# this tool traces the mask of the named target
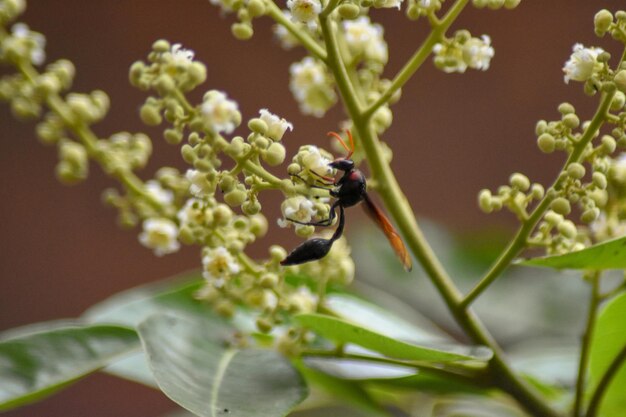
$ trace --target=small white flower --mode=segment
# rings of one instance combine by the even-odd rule
[[[467,68],[467,64],[463,58],[463,51],[457,44],[446,44],[438,43],[433,46],[434,62],[436,67],[447,73],[464,73]]]
[[[300,44],[299,40],[281,24],[275,24],[272,28],[274,34],[284,49],[289,50]],[[294,20],[291,14],[288,10],[283,10],[283,14],[290,20]],[[300,27],[301,25],[296,23],[296,26]]]
[[[276,295],[273,290],[267,289],[263,291],[263,307],[267,309],[273,310],[277,307],[278,303],[278,299]]]
[[[349,20],[343,22],[343,27],[345,34],[345,40],[351,52],[355,55],[364,55],[366,58],[385,63],[388,58],[387,45],[383,38],[383,29],[381,25],[377,24],[372,24],[368,16],[362,16],[357,19],[349,21]]]
[[[266,123],[268,127],[267,136],[271,138],[276,141],[280,141],[288,128],[291,132],[294,126],[289,122],[283,118],[280,118],[276,115],[268,111],[268,109],[262,109],[259,111],[260,115],[260,119]]]
[[[563,68],[565,83],[569,83],[569,80],[580,81],[585,81],[591,78],[594,73],[602,68],[602,64],[597,61],[598,55],[605,51],[603,49],[594,47],[586,48],[581,44],[578,43],[573,46],[573,52]]]
[[[160,256],[178,251],[180,247],[180,243],[177,241],[178,229],[175,223],[169,219],[161,218],[152,218],[144,221],[143,224],[143,231],[139,236],[139,240],[141,244],[153,250],[156,255]]]
[[[17,23],[12,26],[12,36],[17,39],[29,42],[30,56],[31,62],[36,65],[40,65],[44,63],[46,57],[44,47],[45,49],[46,39],[42,34],[36,32],[32,32],[26,23]]]
[[[293,21],[307,23],[314,22],[317,18],[322,8],[320,0],[287,0],[287,6],[291,13]]]
[[[186,201],[184,206],[179,210],[176,216],[178,220],[181,227],[186,226],[193,226],[204,225],[207,220],[210,220],[207,217],[207,212],[203,202],[196,198],[191,198]]]
[[[331,160],[322,155],[320,151],[316,146],[311,145],[306,148],[306,152],[304,154],[301,159],[302,167],[306,170],[313,172],[318,176],[325,177],[330,177],[334,175],[334,171],[329,165]]]
[[[183,48],[180,42],[172,45],[170,51],[175,62],[175,63],[186,64],[192,62],[195,55],[194,51],[190,49]]]
[[[150,180],[145,183],[147,193],[151,195],[158,203],[165,206],[170,204],[173,202],[174,198],[172,191],[164,189],[158,181],[154,180]]]
[[[281,205],[281,210],[284,218],[278,220],[277,222],[279,226],[284,228],[289,226],[292,222],[288,220],[294,220],[305,223],[312,221],[312,218],[316,215],[316,211],[314,207],[314,203],[303,196],[298,196],[285,199]],[[301,224],[295,224],[296,230],[305,226]]]
[[[206,197],[212,193],[211,183],[209,182],[205,173],[201,171],[193,169],[188,169],[185,175],[186,179],[190,182],[189,190],[192,195],[198,197]]]
[[[490,62],[496,52],[491,45],[491,40],[488,35],[484,35],[480,38],[482,39],[474,38],[469,39],[463,46],[463,58],[466,64],[471,68],[485,71],[489,68]]]
[[[290,90],[299,103],[300,109],[304,114],[310,114],[321,118],[325,113],[335,102],[337,97],[323,64],[310,57],[305,57],[302,61],[294,63],[290,66]]]
[[[300,312],[311,312],[315,310],[318,302],[318,297],[311,292],[309,288],[305,286],[301,286],[293,293],[289,295],[288,300],[290,305],[295,309]]]
[[[223,92],[213,90],[205,94],[201,108],[202,113],[208,126],[216,132],[219,133],[223,132],[227,134],[231,134],[241,121],[241,115],[238,110],[238,105],[234,100],[229,100]]]
[[[218,247],[216,248],[206,250],[202,259],[203,269],[203,277],[207,280],[215,282],[213,283],[219,285],[223,284],[223,280],[240,271],[240,267],[234,258],[225,247]]]

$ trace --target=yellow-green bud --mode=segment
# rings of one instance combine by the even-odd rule
[[[507,9],[513,9],[517,7],[520,4],[521,0],[505,0],[504,3],[504,7]]]
[[[489,213],[493,211],[492,204],[492,195],[489,189],[484,189],[479,192],[478,199],[479,206],[482,211],[486,213]]]
[[[505,0],[487,0],[487,7],[494,10],[502,8],[504,6]]]
[[[247,197],[247,193],[240,189],[234,189],[224,195],[224,201],[232,207],[239,206],[245,202]]]
[[[247,23],[234,23],[231,27],[231,31],[235,38],[242,40],[246,40],[250,39],[253,35],[253,29],[251,25]]]
[[[164,137],[166,141],[170,144],[174,145],[178,144],[182,141],[183,137],[183,132],[176,129],[166,129],[164,132]]]
[[[596,189],[589,193],[588,196],[594,201],[596,206],[600,207],[604,207],[608,201],[608,194],[606,190],[600,189]]]
[[[241,156],[244,152],[245,150],[243,138],[239,136],[236,136],[238,137],[233,138],[231,142],[226,148],[225,150],[226,154],[232,157],[237,157]]]
[[[251,17],[258,17],[264,15],[266,10],[265,11],[265,6],[262,0],[250,0],[248,3],[248,11]]]
[[[163,96],[167,95],[175,90],[176,86],[174,79],[170,76],[166,74],[162,74],[153,82],[153,86],[160,95]]]
[[[409,4],[406,11],[407,17],[411,20],[417,20],[421,15],[421,11],[417,4]],[[362,5],[365,7],[367,6]]]
[[[231,221],[233,213],[231,209],[227,206],[223,204],[218,204],[213,211],[214,219],[216,226],[225,226]]]
[[[479,8],[483,8],[487,6],[488,0],[472,0],[474,7]]]
[[[603,173],[599,172],[594,172],[592,176],[592,181],[595,186],[603,190],[607,187],[607,179],[605,175]]]
[[[273,326],[273,323],[271,322],[266,318],[259,317],[256,321],[256,326],[260,333],[268,333],[272,330]]]
[[[213,168],[212,162],[206,159],[198,159],[200,158],[193,160],[193,164],[194,168],[200,171],[204,172],[208,172],[212,170]]]
[[[227,193],[231,191],[236,187],[237,181],[235,177],[231,175],[226,174],[224,175],[223,175],[219,182],[219,187],[221,191]]]
[[[260,149],[264,150],[267,149],[270,143],[270,140],[264,137],[260,136],[261,137],[257,137],[255,141],[255,145]]]
[[[563,216],[553,211],[549,210],[544,217],[544,220],[550,225],[554,227],[561,223],[564,220]]]
[[[614,82],[618,89],[622,92],[626,93],[626,69],[623,69],[618,72],[617,73],[614,78]]]
[[[583,165],[579,163],[575,162],[572,162],[567,168],[567,174],[572,178],[576,179],[580,179],[585,176],[586,171]]]
[[[296,235],[297,235],[304,238],[310,237],[315,231],[315,230],[314,226],[300,226],[302,227],[297,227],[295,231]]]
[[[571,208],[570,203],[567,199],[562,197],[557,197],[551,204],[551,209],[555,212],[562,215],[566,215],[570,213],[571,212]]]
[[[253,132],[257,133],[261,135],[265,135],[267,132],[268,128],[267,123],[263,120],[259,118],[252,118],[248,123],[248,128]]]
[[[610,81],[607,81],[602,83],[601,88],[602,91],[608,93],[614,93],[617,88],[614,82]],[[606,53],[603,53],[598,56],[599,61],[600,57],[604,55]]]
[[[581,216],[581,221],[585,223],[590,223],[594,221],[599,217],[600,211],[598,208],[594,207],[583,212]]]
[[[189,226],[185,225],[183,225],[179,230],[178,239],[183,243],[187,245],[191,245],[195,242],[195,238],[194,234],[192,230]]]
[[[144,63],[140,61],[135,61],[131,66],[129,72],[129,79],[130,83],[134,86],[138,86],[140,80],[145,70],[145,65]]]
[[[610,109],[613,111],[617,111],[622,109],[623,108],[626,101],[626,97],[624,93],[620,91],[617,91],[613,97],[613,98],[611,102]]]
[[[565,237],[569,239],[572,239],[576,237],[577,233],[577,229],[573,222],[569,220],[564,220],[564,221],[557,225],[557,230]]]
[[[561,103],[558,107],[558,111],[563,115],[569,114],[571,113],[575,113],[575,109],[570,103],[564,102],[565,103]]]
[[[540,120],[536,123],[535,130],[535,134],[538,136],[546,132],[548,128],[548,125],[546,121],[544,120]]]
[[[555,150],[556,142],[555,138],[550,134],[548,133],[542,133],[538,138],[537,143],[540,150],[545,153],[551,153]]]
[[[610,26],[613,22],[613,16],[607,9],[601,9],[594,17],[594,28],[597,35],[602,36],[606,33]]]
[[[261,210],[261,205],[256,199],[254,200],[249,200],[244,203],[243,202],[242,208],[241,206],[243,212],[247,215],[253,215],[259,213]]]
[[[196,160],[197,156],[193,148],[193,147],[188,144],[184,144],[181,148],[181,154],[182,156],[184,161],[190,164],[191,164]]]
[[[215,311],[220,315],[224,317],[232,317],[235,311],[235,308],[232,302],[229,301],[224,299],[222,299],[216,303],[215,307]]]
[[[268,224],[267,220],[265,216],[261,214],[256,214],[251,216],[250,215],[250,220],[249,229],[252,234],[258,238],[263,236],[267,233],[268,229]]]
[[[511,185],[512,186],[522,191],[524,191],[528,190],[530,186],[530,182],[528,178],[524,175],[520,173],[515,173],[510,176],[510,177],[509,181]]]
[[[78,170],[66,161],[62,161],[57,164],[55,172],[58,180],[63,183],[69,185],[73,185],[85,178],[81,174]]]
[[[154,52],[161,53],[168,52],[170,49],[170,44],[167,40],[161,39],[156,41],[152,44],[152,49]]]
[[[606,154],[610,154],[614,152],[616,148],[616,142],[614,138],[612,136],[608,135],[603,135],[601,139],[601,143],[602,149]]]
[[[260,285],[265,288],[274,288],[278,283],[279,279],[276,273],[266,273],[260,277]]]
[[[537,183],[533,183],[531,187],[531,194],[532,198],[537,200],[543,198],[545,192],[544,188],[541,184]]]
[[[350,3],[343,3],[345,4],[341,4],[338,8],[338,12],[340,16],[344,19],[350,20],[354,19],[359,16],[360,12],[360,7],[354,4]]]
[[[206,73],[206,66],[200,62],[195,61],[187,67],[187,73],[191,82],[195,85],[202,84],[206,79],[207,74]]]
[[[269,250],[270,256],[274,261],[280,261],[286,258],[287,254],[286,250],[280,246],[276,245],[272,245]]]
[[[574,129],[578,127],[580,125],[580,121],[577,115],[573,113],[568,113],[562,117],[562,121],[564,125],[565,126],[570,129]]]
[[[287,169],[288,174],[291,175],[297,175],[302,171],[302,167],[299,164],[295,163],[290,163]]]
[[[263,159],[271,166],[276,166],[281,164],[284,162],[286,153],[285,148],[282,144],[278,142],[273,142],[269,147],[266,152],[261,154]]]
[[[146,125],[150,126],[154,126],[158,125],[162,123],[162,117],[160,113],[159,109],[156,105],[149,103],[145,103],[140,110],[140,118]]]

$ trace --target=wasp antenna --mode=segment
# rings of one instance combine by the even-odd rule
[[[348,136],[351,149],[350,150],[347,156],[347,159],[349,159],[352,155],[353,154],[355,149],[355,145],[353,137],[350,130],[346,128],[346,132]]]
[[[336,138],[340,143],[345,150],[351,155],[352,153],[351,151],[346,144],[339,134],[331,131],[327,133],[327,136]]]

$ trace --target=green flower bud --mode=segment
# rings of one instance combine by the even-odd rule
[[[266,135],[268,128],[268,127],[267,123],[263,120],[259,118],[252,118],[248,123],[248,128],[253,132],[257,133],[261,135]]]
[[[555,212],[562,215],[566,215],[570,213],[571,212],[571,208],[570,203],[567,199],[562,197],[559,197],[552,201],[550,208]]]
[[[201,84],[206,80],[206,67],[202,62],[193,61],[187,68],[187,74],[190,80],[194,86]]]
[[[266,318],[260,317],[256,319],[256,326],[259,331],[260,332],[266,334],[270,332],[273,328],[273,323]]]
[[[307,226],[301,225],[295,229],[295,233],[300,237],[307,238],[311,236],[315,231],[315,227],[313,226]]]
[[[421,15],[421,11],[417,4],[413,3],[408,5],[406,12],[407,17],[411,20],[418,20]]]
[[[354,4],[350,3],[343,3],[345,4],[341,4],[338,8],[338,12],[340,16],[344,19],[350,20],[355,19],[359,16],[360,12],[360,7]]]
[[[72,185],[84,179],[86,175],[81,175],[82,173],[66,161],[62,161],[57,164],[55,171],[56,176],[59,181],[67,185]]]
[[[261,155],[264,161],[265,161],[271,166],[276,166],[281,164],[284,162],[286,153],[285,148],[282,144],[278,142],[273,142],[269,147],[266,152],[262,153]]]
[[[181,148],[181,154],[182,156],[184,161],[190,164],[194,164],[193,163],[197,157],[193,147],[188,144],[184,144]]]
[[[558,214],[553,211],[549,210],[544,217],[544,219],[549,225],[554,227],[561,223],[564,219],[562,215]]]
[[[472,0],[472,4],[477,8],[483,8],[487,6],[488,2],[488,0]]]
[[[613,153],[615,150],[617,145],[615,139],[611,136],[607,135],[603,135],[601,139],[601,146],[604,153],[609,154]]]
[[[605,9],[601,9],[594,17],[594,27],[595,33],[599,36],[603,36],[608,30],[610,26],[613,22],[613,17],[611,13]]]
[[[603,190],[607,187],[607,179],[605,175],[603,173],[599,172],[594,172],[592,176],[592,181],[595,186]]]
[[[179,228],[179,230],[178,239],[183,243],[187,245],[191,245],[195,242],[195,238],[194,234],[192,230],[189,226],[185,225]]]
[[[278,284],[279,278],[276,273],[266,273],[260,277],[260,285],[264,288],[273,289]]]
[[[242,137],[238,136],[233,138],[231,142],[225,150],[226,154],[231,157],[236,158],[242,155],[245,151],[244,142]]]
[[[270,143],[270,140],[266,138],[261,136],[262,137],[257,137],[255,141],[255,145],[260,149],[264,150],[267,149]]]
[[[231,31],[235,38],[241,40],[246,40],[250,39],[253,35],[253,30],[252,26],[248,23],[234,23],[231,27]]]
[[[233,214],[232,210],[228,206],[224,204],[218,204],[213,211],[213,215],[216,226],[225,226],[231,221]]]
[[[286,250],[280,246],[276,245],[272,245],[269,250],[270,257],[275,261],[281,261],[286,258],[287,254]]]
[[[617,91],[613,97],[611,102],[610,109],[613,111],[617,111],[622,109],[623,108],[626,101],[626,97],[624,93],[620,91]]]
[[[621,92],[626,93],[626,69],[621,69],[614,77],[614,82],[616,86]]]
[[[173,92],[176,88],[176,84],[173,78],[166,74],[160,74],[153,83],[153,86],[155,89],[161,96],[165,96]]]
[[[606,190],[601,189],[598,189],[591,191],[588,195],[595,203],[596,206],[600,207],[604,207],[608,201],[608,194]]]
[[[198,158],[193,161],[193,164],[194,168],[200,171],[204,172],[208,172],[212,170],[213,168],[212,162],[206,159],[200,159]]]
[[[556,142],[555,138],[550,134],[548,133],[542,133],[538,138],[537,143],[540,150],[545,153],[551,153],[555,150]]]
[[[215,310],[220,316],[224,317],[229,318],[233,316],[235,312],[235,307],[232,302],[229,301],[224,299],[218,300],[215,306]]]
[[[593,222],[594,221],[599,217],[600,211],[597,207],[594,207],[583,212],[581,216],[581,221],[588,224]]]
[[[603,82],[601,86],[601,90],[606,93],[614,93],[617,88],[614,82],[610,81],[605,81],[607,82]],[[600,57],[604,55],[604,53],[603,53],[598,56],[598,61]]]
[[[175,129],[166,129],[164,132],[164,137],[166,141],[170,144],[174,145],[178,144],[182,141],[183,137],[183,132],[179,130]]]
[[[491,191],[487,189],[484,189],[479,192],[478,199],[479,206],[482,211],[486,213],[489,213],[493,211],[492,204],[492,200],[493,200],[492,196]]]
[[[509,181],[512,187],[516,188],[522,191],[524,191],[528,190],[530,186],[530,182],[528,178],[524,175],[520,173],[515,173],[510,176],[510,177]]]
[[[145,103],[140,109],[140,118],[146,125],[151,126],[156,126],[162,123],[162,118],[158,107],[153,104],[149,103]]]
[[[247,193],[240,189],[235,189],[224,194],[224,200],[228,205],[232,207],[239,206],[245,202],[247,198]]]
[[[536,125],[535,128],[535,133],[538,137],[539,136],[547,131],[548,127],[548,125],[546,121],[544,120],[539,120]]]
[[[521,0],[505,0],[504,2],[504,6],[505,8],[510,10],[515,8],[520,4]]]
[[[541,184],[537,183],[533,183],[531,187],[531,193],[530,193],[533,199],[538,200],[544,197],[545,192],[544,188]]]
[[[161,53],[169,52],[171,48],[170,43],[166,40],[161,39],[156,41],[152,44],[152,49],[154,52]]]
[[[129,72],[129,80],[132,85],[138,87],[141,79],[144,73],[146,68],[144,63],[140,61],[135,61],[131,66]]]
[[[487,0],[487,7],[493,10],[496,10],[501,8],[504,6],[505,0]]]
[[[264,15],[266,11],[265,6],[262,0],[250,0],[248,3],[248,11],[251,17],[258,17]]]
[[[227,193],[233,190],[237,184],[238,183],[237,179],[233,176],[229,174],[224,174],[221,178],[219,182],[219,186],[221,191]]]
[[[292,175],[297,175],[302,171],[302,167],[299,164],[295,163],[290,163],[287,169],[288,174],[294,176]]]
[[[579,163],[575,162],[570,164],[567,168],[567,174],[572,178],[576,179],[580,179],[585,176],[586,171],[583,165]]]
[[[558,107],[558,111],[563,115],[569,114],[571,113],[575,113],[575,109],[570,103],[564,102],[565,103],[561,103]]]
[[[268,224],[267,220],[265,216],[261,214],[256,214],[251,216],[250,217],[250,221],[249,230],[254,236],[258,238],[263,236],[267,233],[268,229]]]
[[[557,225],[557,230],[565,237],[569,239],[572,239],[576,237],[577,233],[577,229],[573,222],[569,220],[564,220],[564,221]]]
[[[58,129],[54,127],[49,123],[45,122],[42,122],[36,125],[36,133],[38,137],[42,143],[48,145],[57,143],[61,137],[62,133]]]
[[[570,113],[563,116],[562,119],[564,126],[570,129],[574,129],[578,127],[580,125],[580,121],[577,115],[573,113]]]
[[[254,200],[249,200],[244,203],[241,208],[245,215],[253,215],[259,213],[261,210],[261,204],[256,199]]]

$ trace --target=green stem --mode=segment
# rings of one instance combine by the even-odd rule
[[[592,395],[586,415],[586,417],[594,417],[596,416],[603,397],[608,387],[616,374],[620,369],[626,360],[626,344],[619,352],[611,363],[601,379]]]
[[[303,46],[314,56],[322,61],[326,61],[327,55],[323,48],[311,37],[304,31],[299,29],[282,11],[272,0],[267,0],[265,4],[267,8],[267,14],[275,21],[287,29],[294,37],[298,39]]]
[[[582,405],[584,398],[584,389],[586,380],[589,357],[591,339],[595,326],[598,308],[601,299],[599,290],[600,278],[600,272],[594,272],[590,279],[591,283],[591,293],[587,316],[587,321],[585,330],[582,336],[577,380],[576,385],[574,406],[572,416],[577,417],[581,416]]]
[[[458,0],[450,9],[442,20],[437,22],[433,21],[433,29],[428,36],[409,60],[398,73],[394,78],[391,84],[385,92],[363,112],[362,117],[366,119],[370,118],[375,112],[379,108],[389,102],[391,98],[413,75],[420,67],[430,54],[434,45],[440,41],[442,37],[470,0]]]
[[[467,295],[462,301],[461,306],[465,308],[469,306],[482,292],[494,282],[509,265],[514,258],[525,248],[527,239],[550,206],[551,202],[555,198],[563,183],[564,177],[559,176],[545,194],[542,200],[533,211],[526,222],[523,222],[513,239],[501,254],[496,261],[484,276]],[[574,147],[560,172],[564,172],[570,164],[577,162],[581,162],[583,153],[586,147],[593,138],[605,121],[608,110],[615,92],[603,94],[604,95],[592,120],[579,141],[575,143]]]

